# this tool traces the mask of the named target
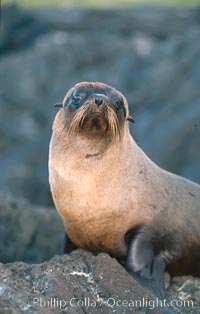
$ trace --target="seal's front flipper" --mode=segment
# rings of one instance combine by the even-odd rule
[[[133,276],[144,288],[148,289],[150,293],[153,298],[158,298],[162,301],[165,297],[164,276],[164,271],[169,258],[167,251],[162,251],[158,249],[159,238],[153,228],[147,227],[140,227],[142,228],[137,228],[130,232],[127,238],[128,242],[128,250],[126,262],[126,268]]]
[[[78,248],[70,239],[68,236],[66,231],[65,231],[63,240],[61,248],[61,254],[68,254],[72,252],[74,250]]]

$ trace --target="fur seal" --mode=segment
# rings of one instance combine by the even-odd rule
[[[69,252],[76,246],[96,253],[101,252],[106,252],[119,259],[126,259],[126,268],[142,285],[146,287],[156,295],[163,297],[164,293],[163,273],[166,267],[171,274],[191,273],[196,275],[200,273],[200,186],[184,178],[166,171],[157,166],[136,144],[129,131],[128,121],[134,121],[129,115],[127,99],[116,89],[103,83],[97,82],[83,82],[77,84],[68,91],[62,103],[56,105],[61,108],[57,114],[54,122],[49,154],[49,180],[54,203],[61,217],[68,236],[65,243],[65,252]]]

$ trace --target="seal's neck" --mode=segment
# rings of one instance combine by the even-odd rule
[[[77,134],[72,138],[68,138],[70,149],[71,150],[76,154],[83,157],[83,158],[102,157],[112,146],[112,148],[120,144],[118,143],[122,140],[120,139],[114,139],[110,136],[92,138],[90,137],[88,138],[84,136],[81,136]]]

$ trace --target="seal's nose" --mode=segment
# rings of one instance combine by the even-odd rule
[[[95,103],[98,107],[99,106],[103,103],[103,97],[99,95],[100,96],[95,96]]]

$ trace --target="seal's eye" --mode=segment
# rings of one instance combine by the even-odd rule
[[[77,95],[72,95],[72,98],[75,103],[81,102],[80,101],[82,97]]]
[[[121,109],[123,105],[123,101],[120,99],[116,99],[114,102],[114,104],[117,110]]]
[[[76,109],[79,108],[80,104],[81,106],[81,101],[83,97],[84,96],[82,96],[79,94],[73,93],[70,98],[70,102],[69,103],[72,107]]]

